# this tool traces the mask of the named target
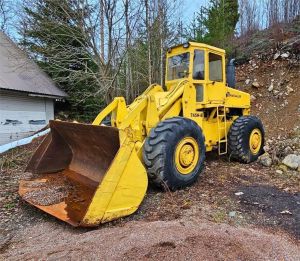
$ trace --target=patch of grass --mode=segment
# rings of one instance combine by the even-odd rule
[[[218,210],[213,213],[211,215],[212,220],[217,223],[221,223],[225,222],[225,221],[227,218],[227,212],[224,210]]]
[[[16,204],[12,202],[6,204],[5,203],[4,208],[8,210],[12,209],[16,207]]]

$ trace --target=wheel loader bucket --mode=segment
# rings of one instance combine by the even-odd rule
[[[136,152],[135,143],[125,138],[123,144],[120,144],[120,134],[121,130],[111,127],[55,121],[50,121],[51,131],[38,148],[28,164],[26,171],[32,173],[34,177],[27,180],[21,180],[19,188],[19,194],[25,201],[54,216],[75,226],[93,226],[129,215],[136,211],[144,197],[147,187],[147,176],[146,171]]]

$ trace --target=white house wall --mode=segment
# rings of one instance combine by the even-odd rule
[[[45,99],[45,105],[46,117],[46,121],[49,122],[49,120],[53,120],[54,118],[54,103],[52,99]]]
[[[54,103],[52,99],[45,98],[41,97],[30,97],[25,94],[17,92],[0,91],[0,145],[8,143],[31,135],[35,132],[45,127],[49,120],[54,118]]]

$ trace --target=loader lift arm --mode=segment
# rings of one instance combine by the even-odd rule
[[[131,126],[133,130],[140,132],[136,134],[142,142],[146,135],[148,135],[151,129],[157,125],[160,121],[168,117],[173,117],[178,116],[182,108],[182,100],[181,98],[185,90],[188,86],[188,82],[184,80],[175,85],[169,92],[164,92],[162,87],[156,84],[151,85],[127,107],[124,97],[117,97],[102,111],[96,117],[92,124],[95,125],[100,125],[105,118],[111,114],[111,125],[118,128],[120,130],[124,130]],[[164,93],[164,96],[158,97],[154,94],[160,94]],[[139,118],[139,124],[135,125],[136,118]]]

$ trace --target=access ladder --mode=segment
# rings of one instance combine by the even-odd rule
[[[217,109],[217,115],[218,133],[218,154],[221,155],[227,154],[227,146],[228,142],[226,133],[227,127],[226,114],[226,110],[225,106],[218,106]],[[222,146],[223,143],[226,146]]]

